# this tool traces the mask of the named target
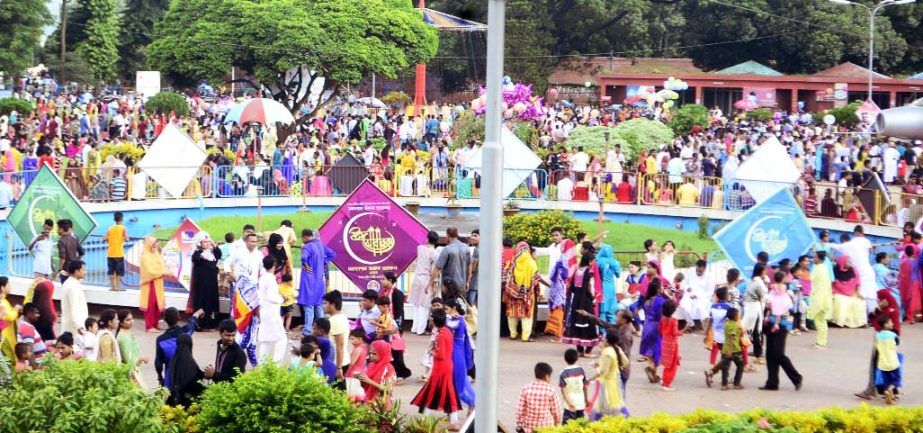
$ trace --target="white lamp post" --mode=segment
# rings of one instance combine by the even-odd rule
[[[875,17],[879,10],[886,6],[908,4],[913,3],[917,0],[883,0],[875,6],[871,7],[864,4],[849,0],[828,0],[832,3],[840,5],[846,5],[859,6],[865,8],[869,13],[869,43],[868,66],[869,73],[868,80],[868,100],[872,99],[873,76],[874,76],[873,68],[874,56],[874,34],[875,28],[874,23]]]

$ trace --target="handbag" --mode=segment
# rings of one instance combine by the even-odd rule
[[[356,401],[364,401],[366,394],[364,389],[360,381],[353,377],[348,377],[344,379],[347,393],[350,399]]]
[[[391,335],[391,339],[390,343],[391,345],[391,349],[398,352],[406,350],[406,340],[401,335],[396,333],[396,334]]]

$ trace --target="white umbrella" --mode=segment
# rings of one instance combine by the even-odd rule
[[[389,107],[380,100],[380,99],[372,97],[364,97],[358,99],[358,103],[359,102],[368,107],[373,108],[387,108]]]

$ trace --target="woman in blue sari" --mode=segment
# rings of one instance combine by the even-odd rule
[[[661,309],[665,300],[662,294],[662,279],[654,278],[650,282],[643,300],[644,319],[641,342],[639,351],[644,360],[649,364],[645,369],[647,376],[651,383],[657,383],[660,379],[656,373],[656,368],[660,361],[661,355],[661,335],[659,329],[661,314]]]
[[[467,330],[467,325],[464,318],[465,308],[460,299],[446,299],[446,308],[449,318],[446,324],[453,334],[453,348],[452,353],[453,361],[453,380],[458,398],[470,408],[474,407],[475,401],[475,392],[468,378],[468,373],[474,366],[472,345]]]
[[[620,277],[621,273],[621,268],[620,264],[614,257],[613,248],[609,245],[602,245],[599,252],[596,257],[596,261],[602,283],[603,297],[603,301],[599,308],[599,318],[610,323],[615,323],[615,315],[618,305],[618,301],[616,291],[616,279]]]

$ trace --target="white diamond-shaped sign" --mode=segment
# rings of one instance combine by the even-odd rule
[[[180,197],[188,186],[190,181],[197,175],[207,157],[207,152],[198,145],[186,134],[181,131],[176,125],[169,123],[154,142],[139,163],[138,167],[142,169],[173,197]]]
[[[517,137],[514,133],[504,126],[501,130],[500,142],[503,148],[503,174],[502,189],[503,197],[507,197],[515,191],[536,169],[542,162],[530,148]],[[468,168],[480,175],[483,164],[483,158],[482,149],[479,149],[472,154],[467,163]]]
[[[757,203],[760,203],[772,196],[781,189],[787,188],[796,182],[801,175],[785,148],[774,135],[771,135],[752,155],[741,164],[735,173],[734,179],[746,188]]]

